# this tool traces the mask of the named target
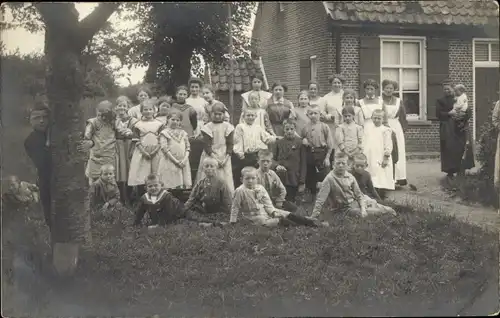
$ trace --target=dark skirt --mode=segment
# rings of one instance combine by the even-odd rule
[[[190,148],[189,160],[190,164],[192,181],[193,185],[195,184],[195,180],[197,175],[198,168],[200,163],[201,156],[203,151],[204,145],[203,141],[201,137],[193,139],[190,142]]]

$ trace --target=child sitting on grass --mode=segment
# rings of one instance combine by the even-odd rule
[[[334,167],[322,183],[312,213],[311,218],[318,218],[322,212],[325,203],[328,203],[330,213],[354,213],[359,214],[363,217],[367,216],[367,212],[366,205],[363,194],[360,189],[356,180],[353,175],[347,172],[348,162],[348,157],[345,153],[339,152],[335,154],[334,161]]]
[[[257,183],[257,169],[253,167],[246,167],[241,170],[243,184],[236,189],[233,199],[230,218],[230,223],[236,223],[239,214],[241,213],[244,219],[248,220],[254,224],[263,226],[274,227],[280,225],[295,225],[318,226],[315,221],[274,207],[268,194],[264,187]]]
[[[184,206],[186,218],[191,221],[197,222],[204,226],[223,224],[230,212],[231,206],[231,193],[226,181],[221,179],[217,176],[217,172],[219,165],[218,161],[211,157],[206,157],[202,162],[204,177],[197,182],[192,190],[188,199]]]
[[[375,189],[369,172],[365,170],[367,166],[367,160],[365,154],[359,154],[354,157],[354,161],[353,165],[352,174],[356,179],[362,193],[363,193],[367,208],[377,208],[384,212],[390,213],[396,215],[396,212],[390,207],[384,206],[378,202],[382,201],[379,195]]]
[[[39,191],[38,187],[34,184],[29,183],[24,181],[20,181],[19,177],[11,175],[7,179],[6,190],[2,196],[4,204],[11,204],[15,206],[24,205],[28,205],[32,203],[39,203]]]
[[[100,172],[100,177],[94,182],[92,184],[89,189],[89,204],[92,212],[102,212],[105,216],[109,210],[121,207],[120,200],[120,191],[115,179],[115,169],[113,165],[107,164],[101,167]]]
[[[259,168],[257,171],[257,182],[265,188],[269,195],[271,199],[272,203],[276,208],[283,209],[287,211],[293,212],[297,211],[298,207],[292,202],[286,199],[294,199],[287,197],[287,191],[280,178],[275,172],[270,169],[272,164],[273,159],[273,155],[271,151],[267,150],[261,150],[259,153]]]
[[[140,199],[136,209],[134,225],[137,226],[141,225],[143,219],[146,212],[149,216],[150,220],[149,228],[154,228],[162,225],[170,224],[183,217],[183,204],[169,192],[162,187],[159,176],[152,174],[145,179],[146,192]]]

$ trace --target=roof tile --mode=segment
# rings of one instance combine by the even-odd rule
[[[234,91],[239,92],[247,91],[251,89],[251,77],[257,74],[263,76],[259,60],[243,59],[238,59],[233,68]],[[211,78],[213,87],[217,90],[222,91],[228,91],[231,72],[229,62],[225,61],[216,67],[212,68]]]
[[[499,10],[495,0],[450,0],[448,1],[359,1],[353,2],[349,1],[325,2],[329,14],[333,20],[348,21],[371,22],[378,22],[385,23],[389,22],[415,24],[437,24],[474,25],[479,26],[488,24],[492,19],[498,25]],[[416,5],[420,5],[421,9]]]

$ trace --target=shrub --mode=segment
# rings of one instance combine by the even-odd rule
[[[498,131],[489,119],[481,128],[476,157],[480,164],[480,167],[477,174],[473,175],[469,175],[462,177],[457,177],[455,181],[455,185],[457,193],[463,200],[471,202],[478,202],[488,206],[492,206],[498,209],[499,199],[499,195],[497,190],[494,186],[494,179],[495,159]],[[493,105],[488,118],[491,118],[494,105]]]

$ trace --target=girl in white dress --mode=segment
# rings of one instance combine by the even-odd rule
[[[204,166],[204,159],[208,157],[214,158],[217,162],[217,176],[227,184],[231,197],[235,189],[234,188],[231,159],[233,144],[233,138],[234,126],[224,120],[225,106],[220,102],[212,105],[211,116],[211,121],[202,127],[202,133],[204,141],[204,150],[201,157],[196,180],[196,184],[206,176],[203,170]]]
[[[376,81],[369,79],[363,83],[365,93],[365,97],[358,100],[358,105],[360,106],[363,119],[359,124],[364,127],[364,135],[369,134],[371,129],[373,128],[373,123],[371,117],[374,110],[378,109],[382,109],[382,101],[381,97],[376,96],[376,91],[379,87]]]
[[[161,154],[159,164],[159,173],[160,179],[163,183],[166,189],[170,189],[181,188],[188,189],[192,187],[191,169],[189,160],[190,146],[188,135],[180,126],[183,115],[180,111],[176,110],[169,111],[167,123],[168,127],[161,131],[160,136]]]
[[[245,113],[244,112],[249,105],[250,107],[249,98],[250,93],[255,92],[258,94],[259,98],[259,104],[260,108],[266,109],[268,101],[272,96],[272,94],[266,91],[262,90],[262,84],[264,83],[263,78],[263,77],[259,75],[254,75],[251,79],[252,90],[248,91],[241,95],[242,99],[242,113]]]
[[[405,129],[407,124],[406,117],[406,111],[402,99],[398,98],[393,95],[395,90],[398,89],[398,84],[391,80],[384,80],[382,83],[382,88],[383,92],[382,97],[382,106],[387,118],[387,122],[394,132],[397,140],[398,156],[398,161],[395,167],[394,177],[396,184],[402,186],[407,185],[406,174],[406,160],[405,139],[403,126]]]
[[[367,170],[372,177],[373,184],[380,196],[383,198],[386,190],[394,190],[395,186],[393,178],[393,171],[391,154],[392,150],[392,143],[391,136],[392,132],[390,128],[383,125],[383,119],[385,115],[383,110],[378,109],[372,112],[373,127],[370,134],[366,136],[364,150],[368,165]]]
[[[154,100],[148,99],[141,104],[141,111],[142,115],[140,120],[133,126],[135,137],[132,141],[136,142],[130,165],[128,184],[130,186],[138,186],[138,195],[141,196],[145,193],[145,180],[148,175],[157,173],[159,164],[160,154],[159,133],[164,124],[154,118]]]

